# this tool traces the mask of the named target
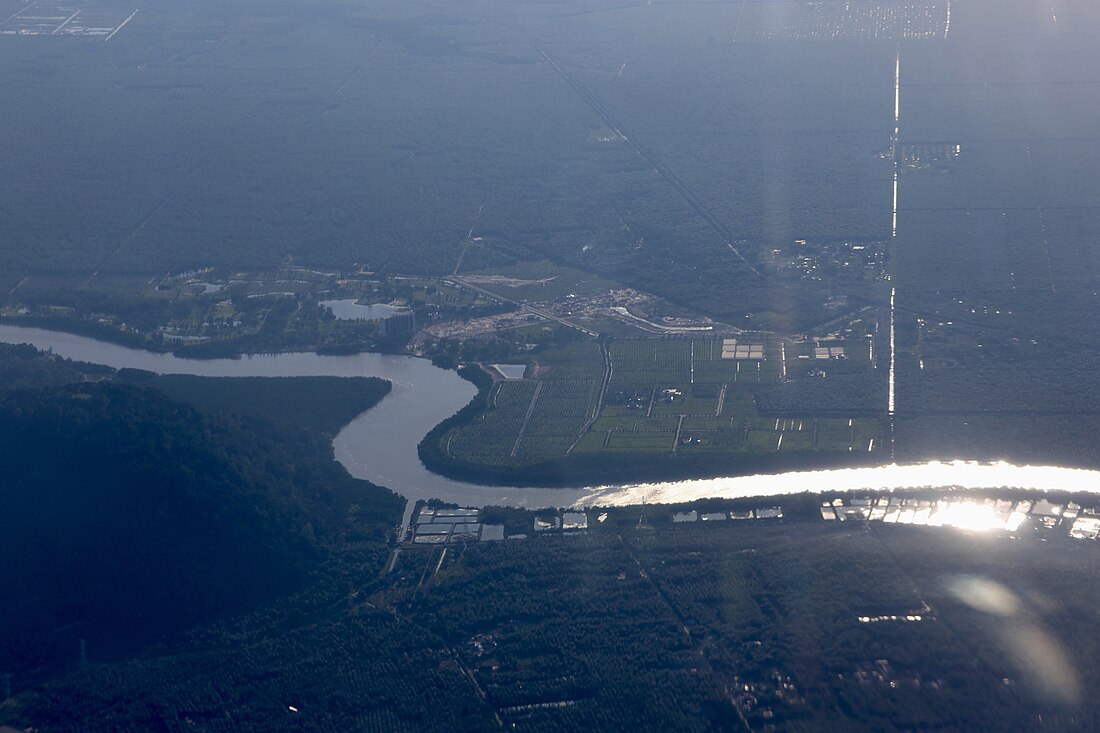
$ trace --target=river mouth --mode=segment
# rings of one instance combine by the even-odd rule
[[[301,352],[198,361],[136,349],[61,332],[0,324],[0,342],[29,344],[70,359],[114,367],[211,377],[340,376],[375,376],[390,381],[394,388],[382,402],[345,425],[333,441],[335,457],[353,476],[389,488],[411,501],[434,498],[466,506],[507,506],[529,508],[688,502],[706,498],[759,498],[803,493],[878,492],[911,489],[975,490],[988,489],[1016,489],[1044,492],[1100,493],[1100,471],[1054,466],[1024,466],[1003,462],[957,461],[816,470],[676,481],[644,482],[580,488],[530,488],[488,485],[453,480],[429,471],[420,461],[416,446],[428,431],[466,405],[475,396],[475,388],[455,372],[441,369],[422,358],[372,353],[337,356]]]

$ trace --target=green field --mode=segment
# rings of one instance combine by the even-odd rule
[[[486,463],[494,465],[522,465],[536,463],[563,455],[577,439],[595,407],[598,385],[592,380],[561,379],[501,381],[493,386],[488,410],[469,424],[453,432],[444,439],[449,456],[472,463]]]
[[[490,396],[489,409],[472,422],[444,438],[446,452],[451,456],[473,463],[494,463],[510,461],[512,451],[537,385],[534,381],[505,381],[496,384]]]
[[[721,338],[662,338],[612,339],[606,346],[611,368],[601,408],[597,411],[604,366],[592,342],[574,342],[540,352],[535,363],[542,367],[543,379],[496,383],[489,396],[489,409],[469,424],[454,429],[443,441],[449,456],[472,466],[520,468],[574,456],[590,458],[607,455],[618,458],[675,456],[690,462],[692,458],[741,457],[815,453],[864,456],[870,448],[881,448],[879,419],[854,409],[850,418],[836,417],[833,409],[819,415],[809,409],[803,414],[761,412],[757,405],[758,395],[789,386],[781,382],[783,345],[775,338],[739,338],[739,343],[762,345],[763,359],[723,359]],[[870,365],[830,360],[827,369],[866,373]],[[811,383],[833,384],[818,378]]]
[[[722,340],[714,338],[680,338],[622,339],[612,342],[610,353],[614,369],[613,384],[665,383],[670,384],[705,384],[773,381],[779,378],[779,347],[776,339],[770,337],[739,338],[740,343],[752,343],[764,346],[765,360],[722,359]]]

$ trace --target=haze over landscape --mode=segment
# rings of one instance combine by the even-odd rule
[[[0,614],[0,719],[18,730],[583,730],[916,731],[1095,730],[1100,710],[1085,692],[1094,684],[1100,472],[1100,279],[1100,6],[1088,0],[449,0],[0,0],[0,485],[0,581],[13,595]]]

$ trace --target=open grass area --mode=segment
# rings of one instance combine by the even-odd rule
[[[553,379],[584,379],[601,380],[604,370],[603,359],[598,345],[590,340],[565,343],[540,351],[531,358],[540,368],[540,375]]]
[[[587,296],[605,293],[611,288],[621,287],[618,283],[578,269],[561,265],[545,260],[532,261],[521,261],[514,264],[493,267],[475,272],[461,271],[463,276],[483,289],[512,300],[539,301],[571,295]]]
[[[642,432],[613,432],[606,449],[615,452],[633,453],[637,452],[654,453],[666,453],[672,450],[675,435],[674,431],[662,431],[649,430]]]

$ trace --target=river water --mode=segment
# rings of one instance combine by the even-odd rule
[[[368,353],[351,356],[329,356],[306,353],[246,356],[240,359],[192,360],[130,348],[64,333],[0,324],[0,342],[28,343],[67,358],[120,368],[131,367],[155,372],[217,377],[338,376],[375,376],[391,381],[394,389],[379,405],[355,418],[334,439],[335,456],[353,476],[390,488],[411,500],[437,498],[467,506],[500,505],[527,507],[594,505],[616,506],[646,503],[671,503],[711,497],[733,498],[783,495],[807,491],[884,490],[924,487],[1013,488],[1100,493],[1100,471],[1044,466],[1018,466],[1006,463],[951,462],[841,469],[573,489],[556,489],[486,486],[451,480],[428,471],[419,460],[416,445],[430,429],[468,403],[476,389],[452,371],[439,369],[423,358]]]
[[[584,489],[541,489],[487,486],[454,481],[428,471],[418,458],[417,444],[430,429],[465,406],[476,395],[475,387],[452,371],[441,369],[422,358],[369,353],[347,356],[333,356],[310,353],[288,353],[246,356],[239,359],[194,360],[117,345],[71,334],[0,324],[0,342],[27,343],[67,358],[120,368],[129,367],[160,373],[185,374],[210,377],[371,376],[391,381],[392,391],[383,401],[345,426],[334,440],[335,456],[353,476],[390,488],[411,500],[437,498],[464,505],[563,506],[571,504],[592,493]]]

